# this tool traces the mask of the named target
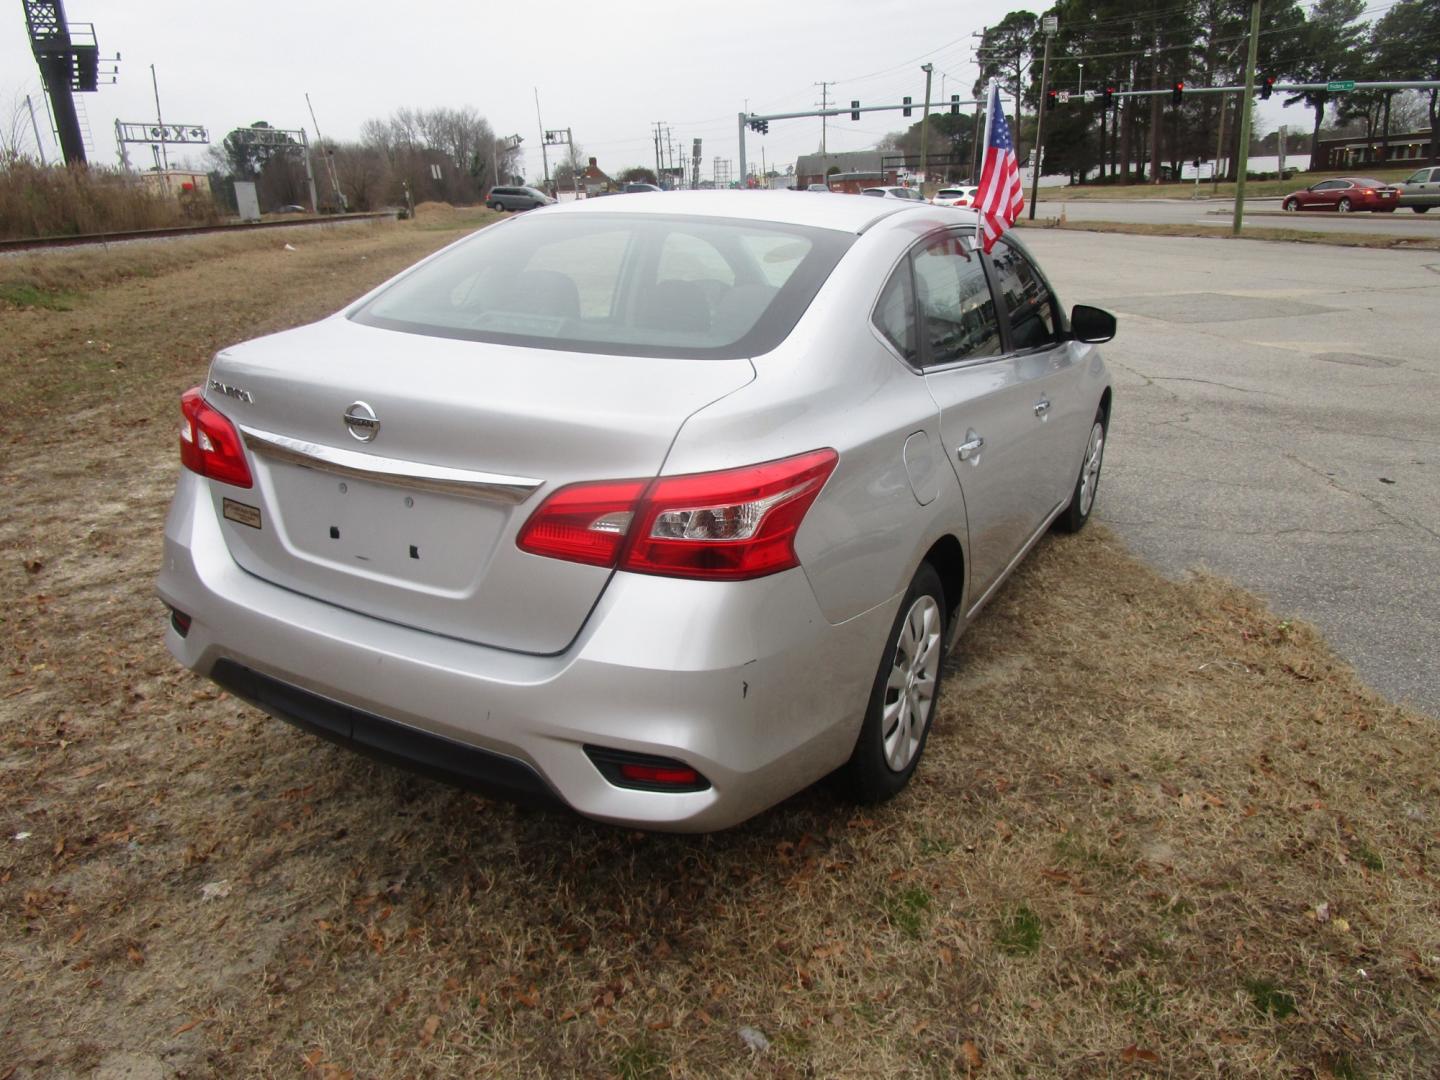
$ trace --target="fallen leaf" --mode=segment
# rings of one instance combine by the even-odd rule
[[[195,1019],[179,1027],[172,1033],[172,1037],[178,1036],[191,1030],[203,1023],[206,1018],[202,1016]]]
[[[1134,1043],[1120,1051],[1122,1062],[1131,1063],[1138,1061],[1150,1063],[1158,1063],[1160,1057],[1154,1051],[1140,1048]]]
[[[978,1070],[984,1065],[984,1058],[975,1043],[968,1039],[962,1043],[961,1052],[968,1067],[972,1070]]]
[[[440,1024],[440,1016],[432,1014],[427,1017],[422,1026],[422,1030],[420,1041],[420,1046],[428,1046],[434,1038]]]

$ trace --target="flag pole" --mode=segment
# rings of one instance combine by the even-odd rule
[[[986,120],[980,160],[980,174],[976,179],[977,185],[984,175],[986,162],[991,150],[990,141],[994,114],[998,96],[997,81],[993,76],[989,82],[986,101]],[[977,246],[983,248],[983,216],[977,208],[976,237]]]

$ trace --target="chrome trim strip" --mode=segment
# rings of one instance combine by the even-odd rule
[[[351,478],[433,492],[515,505],[524,502],[543,482],[536,479],[487,473],[383,457],[314,443],[242,426],[240,430],[246,446],[256,454],[270,459]]]

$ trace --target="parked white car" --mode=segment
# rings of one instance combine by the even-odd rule
[[[971,207],[974,203],[974,197],[977,190],[976,186],[965,185],[944,188],[938,191],[930,200],[933,205],[944,206]]]

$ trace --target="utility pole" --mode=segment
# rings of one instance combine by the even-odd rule
[[[541,137],[542,163],[545,189],[549,194],[550,182],[550,175],[548,169],[548,154],[546,150],[546,141],[538,94],[538,86],[534,90],[537,115],[537,124],[539,128]]]
[[[327,172],[331,182],[333,192],[336,200],[337,210],[342,212],[348,209],[345,199],[340,189],[333,163],[333,150],[324,146],[324,140],[314,110],[307,91],[305,95],[307,106],[312,118],[312,124],[316,127],[317,141],[324,149]]]
[[[812,84],[822,89],[822,100],[820,107],[822,111],[828,110],[829,106],[828,99],[828,87],[835,84],[833,81],[827,82],[824,81]],[[822,114],[822,134],[821,151],[822,155],[827,154],[827,118]]]
[[[155,65],[151,64],[152,79],[157,115],[157,127],[164,129],[158,92],[158,82],[156,78]],[[164,185],[168,191],[169,186],[168,171],[168,152],[162,139],[160,146],[160,151],[164,172]]]
[[[1046,113],[1048,82],[1048,65],[1052,40],[1058,29],[1058,17],[1046,14],[1042,20],[1045,44],[1042,65],[1042,77],[1039,102],[1037,110],[1037,138],[1032,154],[1032,190],[1028,216],[1033,222],[1036,214],[1036,205],[1043,150],[1043,125]]]
[[[1246,69],[1245,88],[1241,103],[1238,157],[1237,183],[1232,224],[1232,235],[1240,236],[1243,220],[1243,209],[1248,159],[1248,147],[1251,131],[1251,116],[1254,91],[1261,9],[1261,0],[1252,0],[1250,36]]]
[[[933,64],[928,62],[920,67],[926,78],[924,102],[924,110],[922,116],[921,146],[920,161],[921,191],[923,195],[925,183],[928,177],[928,121],[930,109]]]
[[[26,99],[27,108],[28,108],[37,145],[37,151],[41,165],[45,167],[47,164],[38,126],[36,119],[31,96],[27,94]]]

